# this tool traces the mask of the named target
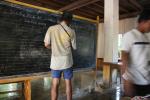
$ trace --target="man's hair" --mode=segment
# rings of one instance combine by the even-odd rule
[[[61,17],[60,21],[65,21],[63,20],[68,21],[72,21],[73,15],[71,12],[65,11],[64,11]]]
[[[139,22],[150,20],[150,9],[146,9],[142,11],[138,19],[138,23],[141,23]]]

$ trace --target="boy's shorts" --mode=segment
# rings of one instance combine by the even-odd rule
[[[145,96],[150,94],[150,84],[148,85],[135,85],[134,83],[133,87],[134,86],[136,96]],[[148,98],[148,100],[149,100],[149,99]]]
[[[52,70],[51,68],[51,72],[52,78],[61,78],[62,72],[63,74],[64,79],[66,79],[71,80],[73,76],[73,69],[71,68],[66,68],[68,69],[58,70]]]

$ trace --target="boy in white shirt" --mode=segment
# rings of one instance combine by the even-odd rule
[[[150,94],[150,41],[147,36],[146,33],[150,32],[150,10],[144,10],[140,15],[138,20],[138,24],[137,28],[130,31],[124,34],[123,38],[122,51],[122,59],[123,65],[121,69],[122,75],[123,75],[124,85],[124,92],[126,96],[128,96],[132,97],[137,95],[139,96],[143,96],[149,94]]]

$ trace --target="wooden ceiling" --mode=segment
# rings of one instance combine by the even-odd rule
[[[62,11],[71,11],[76,15],[78,15],[84,17],[90,18],[95,20],[97,16],[100,16],[100,19],[103,19],[104,15],[104,0],[17,0],[15,1],[19,1],[30,4],[43,7],[52,9]],[[149,9],[150,7],[150,1],[148,0],[119,0],[119,14],[120,19],[132,17],[136,16],[145,8]]]

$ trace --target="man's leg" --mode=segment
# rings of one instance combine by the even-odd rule
[[[61,71],[52,70],[51,72],[52,76],[51,90],[51,100],[57,100],[58,96],[58,90],[61,76]]]
[[[66,84],[66,88],[67,100],[72,100],[72,84],[71,80],[73,76],[73,72],[72,68],[67,68],[69,69],[66,69],[63,71],[64,75],[65,82]]]
[[[129,81],[123,79],[124,83],[123,82],[124,86],[124,92],[125,96],[133,97],[135,94],[135,92],[133,84]]]
[[[54,78],[52,79],[51,90],[51,100],[57,100],[58,96],[58,91],[59,83],[60,79],[58,78]]]
[[[72,85],[71,80],[65,79],[66,87],[67,100],[72,100]]]

